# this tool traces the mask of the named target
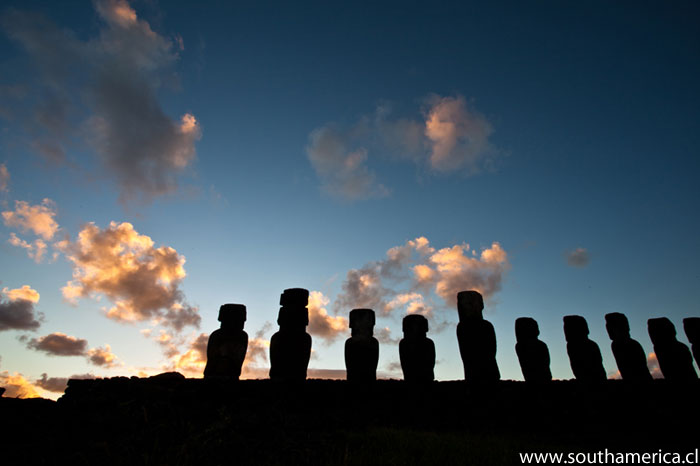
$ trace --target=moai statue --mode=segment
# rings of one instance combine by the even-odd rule
[[[405,316],[402,323],[404,338],[399,342],[400,361],[405,381],[410,382],[430,382],[434,380],[434,369],[436,356],[434,343],[431,339],[427,337],[428,327],[428,321],[423,315],[417,314]]]
[[[523,375],[526,382],[540,383],[552,381],[552,377],[550,369],[550,356],[547,345],[542,341],[538,339],[539,333],[538,325],[535,319],[527,317],[522,317],[515,320],[515,330],[517,342],[515,347]]]
[[[606,327],[609,336],[612,341],[611,348],[617,364],[620,373],[623,380],[637,382],[652,380],[647,364],[646,355],[641,345],[635,340],[631,339],[629,323],[627,318],[623,313],[610,313],[605,315]]]
[[[691,317],[683,319],[684,329],[687,337],[692,347],[692,353],[695,359],[696,364],[700,367],[700,317]]]
[[[589,330],[587,323],[584,317],[576,315],[572,315],[563,317],[564,325],[564,331],[567,344],[567,352],[569,357],[572,370],[576,379],[585,382],[594,382],[605,381],[607,378],[605,370],[602,363],[602,356],[598,345],[593,341],[588,338]]]
[[[661,371],[665,379],[672,381],[683,381],[694,380],[698,378],[692,363],[692,356],[687,346],[677,340],[675,326],[667,317],[648,319],[648,330]]]
[[[483,318],[482,312],[484,307],[482,295],[476,291],[462,291],[457,294],[459,321],[457,328],[457,335],[461,357],[464,365],[465,378],[466,382],[492,382],[500,380],[500,374],[496,359],[497,345],[493,324]]]
[[[351,382],[370,382],[376,380],[376,372],[379,356],[379,343],[373,336],[373,328],[375,324],[375,314],[373,310],[369,309],[354,309],[350,312],[349,319],[349,325],[351,329],[351,337],[345,341],[345,360],[347,375],[347,380]]]
[[[280,309],[277,322],[281,329],[272,336],[270,343],[270,378],[274,380],[291,381],[305,381],[309,361],[311,353],[312,339],[305,329],[309,322],[307,306],[309,293],[307,289],[293,288],[284,291],[280,299]]]
[[[219,377],[230,377],[238,379],[240,375],[243,362],[247,351],[248,339],[247,333],[243,330],[246,319],[246,306],[241,304],[225,304],[220,307],[218,319],[222,325],[210,335],[207,346],[207,361],[204,371],[204,378]]]

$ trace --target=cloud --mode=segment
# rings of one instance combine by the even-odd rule
[[[478,290],[487,300],[500,290],[503,277],[510,267],[506,252],[497,241],[478,252],[465,243],[437,250],[431,246],[428,238],[420,237],[389,249],[384,260],[370,262],[359,268],[348,271],[341,287],[342,291],[337,295],[334,305],[336,311],[361,307],[375,309],[385,316],[389,315],[400,309],[408,313],[421,313],[432,319],[435,306],[429,294],[433,293],[443,300],[446,306],[455,309],[457,292],[464,290]],[[400,289],[406,282],[410,282],[409,289]]]
[[[189,347],[185,353],[173,355],[172,357],[175,369],[190,377],[201,377],[207,362],[207,347],[209,335],[205,333],[201,333],[190,341]]]
[[[312,379],[321,379],[340,380],[344,380],[347,378],[346,374],[346,370],[342,369],[321,369],[309,368],[307,371],[307,378]]]
[[[333,342],[338,337],[348,333],[348,319],[342,316],[329,316],[325,307],[329,304],[330,300],[318,291],[311,291],[309,295],[308,305],[309,319],[309,323],[307,330],[309,334],[322,338],[328,343]]]
[[[46,242],[39,238],[32,243],[30,243],[20,238],[13,232],[11,232],[8,242],[12,245],[26,250],[29,257],[37,263],[41,263],[46,252],[47,248]]]
[[[590,260],[590,256],[588,252],[585,248],[579,247],[566,253],[566,260],[569,266],[576,267],[583,267],[587,266]]]
[[[22,45],[39,70],[41,79],[31,94],[43,97],[34,99],[34,113],[28,133],[32,146],[52,161],[65,161],[65,146],[77,139],[92,145],[106,175],[115,179],[120,191],[120,201],[126,203],[137,200],[150,201],[153,197],[171,193],[177,188],[177,178],[196,158],[195,142],[201,137],[200,125],[191,113],[185,113],[179,118],[172,118],[164,111],[157,96],[164,86],[176,87],[173,66],[179,59],[178,50],[182,49],[182,39],[174,41],[154,31],[149,23],[138,17],[136,12],[125,0],[95,0],[94,5],[102,22],[97,36],[86,40],[79,39],[72,31],[59,27],[44,17],[16,10],[7,10],[0,22],[10,38]]]
[[[137,233],[132,224],[111,222],[109,226],[103,230],[91,223],[82,228],[75,242],[63,244],[62,249],[73,266],[73,278],[62,290],[65,298],[73,302],[80,298],[100,294],[110,299],[115,304],[106,313],[107,317],[122,322],[134,322],[152,319],[179,332],[186,326],[198,327],[201,319],[196,308],[186,303],[185,298],[179,287],[186,275],[184,267],[185,259],[169,246],[155,247],[152,238]]]
[[[86,352],[86,356],[89,362],[94,365],[107,368],[111,368],[117,365],[117,358],[111,351],[111,347],[107,344],[104,348],[100,347],[92,348]]]
[[[45,240],[51,240],[59,228],[58,224],[54,218],[56,215],[54,202],[47,198],[39,205],[31,205],[25,201],[15,201],[15,211],[3,211],[1,215],[6,226],[17,228],[24,232],[30,231],[36,235],[41,237]]]
[[[12,375],[8,371],[4,371],[0,373],[0,387],[6,388],[6,390],[2,397],[13,398],[36,398],[40,396],[33,385],[20,374],[16,372]]]
[[[9,187],[10,175],[6,166],[3,162],[0,166],[0,192],[9,192]]]
[[[314,129],[309,136],[309,143],[306,149],[307,155],[321,181],[322,189],[334,196],[350,200],[361,200],[389,195],[389,190],[384,186],[376,181],[376,175],[366,167],[367,151],[364,147],[354,147],[346,135],[330,126]]]
[[[391,338],[391,330],[388,326],[375,330],[375,337],[379,343],[386,344],[397,344],[400,340],[400,338]]]
[[[51,356],[84,356],[87,352],[87,340],[70,336],[60,332],[55,332],[45,336],[31,339],[27,344],[28,348],[44,352]]]
[[[488,139],[493,131],[491,124],[478,112],[468,109],[464,98],[460,96],[454,97],[442,97],[435,95],[428,98],[429,106],[425,116],[425,134],[429,141],[430,149],[429,162],[432,169],[441,172],[452,172],[464,169],[468,174],[478,173],[484,163],[488,162],[488,158],[494,151]]]
[[[656,356],[654,352],[650,352],[647,358],[647,365],[651,374],[653,378],[657,379],[664,378],[662,373]]]
[[[253,338],[249,338],[248,346],[245,360],[244,360],[241,374],[241,378],[247,379],[256,378],[267,378],[270,366],[262,366],[268,364],[268,356],[270,341],[264,336],[272,330],[272,325],[267,321],[260,330],[256,332]]]
[[[39,293],[27,285],[25,285],[21,288],[11,290],[7,288],[3,288],[2,293],[7,296],[7,300],[0,300],[0,331],[7,330],[35,330],[39,328],[44,317],[42,313],[35,313],[35,309],[34,305],[39,301]]]
[[[48,377],[46,373],[42,373],[41,378],[34,380],[34,385],[43,389],[44,390],[55,393],[63,393],[66,388],[68,380],[73,379],[94,379],[94,374],[79,374],[68,377]]]
[[[425,98],[421,119],[393,118],[391,106],[385,103],[379,105],[373,115],[362,116],[354,125],[342,127],[331,122],[310,132],[306,153],[325,191],[347,200],[359,200],[388,195],[391,190],[379,182],[375,173],[371,168],[371,162],[377,155],[394,162],[411,161],[427,172],[443,174],[458,173],[474,175],[493,167],[494,158],[500,153],[489,140],[494,130],[489,121],[466,102],[463,96],[441,96],[433,94]]]

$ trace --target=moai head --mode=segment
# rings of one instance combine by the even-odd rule
[[[302,329],[307,326],[309,322],[307,309],[309,292],[305,289],[299,288],[285,289],[280,298],[281,307],[279,313],[277,322],[280,328],[292,329]]]
[[[351,335],[356,336],[371,337],[373,334],[373,328],[375,324],[375,312],[371,309],[353,309],[349,315],[349,325],[351,329]]]
[[[610,339],[614,341],[619,340],[630,339],[630,329],[628,319],[624,314],[615,312],[616,313],[609,313],[605,315],[606,327]]]
[[[404,338],[417,338],[426,337],[428,330],[428,320],[423,315],[417,314],[412,314],[404,317],[402,324],[402,329],[404,334]]]
[[[563,317],[565,338],[567,342],[579,341],[587,339],[589,333],[589,329],[586,321],[584,317],[576,315],[572,315]]]
[[[688,339],[691,344],[695,345],[700,344],[700,317],[691,317],[683,319],[684,330]]]
[[[243,330],[246,319],[246,306],[241,304],[225,304],[220,307],[219,312],[218,319],[223,327],[231,328],[239,330]]]
[[[648,319],[648,332],[653,345],[662,344],[676,340],[676,329],[672,322],[667,317]]]
[[[280,305],[284,307],[306,307],[308,304],[309,291],[305,289],[301,288],[293,288],[289,289],[285,289],[280,298]]]
[[[482,295],[477,291],[472,290],[459,292],[457,296],[459,319],[461,321],[468,318],[483,318],[482,312],[484,307]]]
[[[539,335],[539,330],[538,325],[535,319],[527,317],[522,317],[515,320],[515,330],[517,342],[524,342],[529,341],[536,340]]]

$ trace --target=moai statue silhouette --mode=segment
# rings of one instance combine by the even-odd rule
[[[550,356],[547,345],[542,341],[538,339],[539,333],[538,325],[535,319],[527,317],[522,317],[515,320],[515,330],[517,342],[515,347],[523,375],[526,382],[539,383],[552,381],[552,377],[550,369]]]
[[[587,323],[584,317],[576,315],[572,315],[563,317],[564,325],[564,331],[567,344],[567,352],[569,357],[572,370],[576,379],[585,382],[594,382],[605,381],[607,378],[605,370],[602,363],[602,356],[598,345],[593,341],[588,338],[589,330]]]
[[[285,289],[280,299],[280,309],[277,322],[281,329],[272,336],[270,343],[270,378],[274,380],[289,381],[302,381],[306,379],[308,365],[311,353],[312,339],[306,331],[306,327],[309,323],[307,306],[309,293],[306,289],[299,288]]]
[[[700,317],[690,317],[683,320],[684,328],[686,335],[688,339],[691,344],[692,349],[692,353],[695,359],[696,364],[700,367]]]
[[[379,343],[373,336],[373,328],[375,324],[375,314],[373,310],[369,309],[353,309],[349,315],[349,325],[351,329],[351,337],[345,341],[345,360],[347,375],[347,380],[351,382],[370,382],[376,380],[376,372],[379,356]]]
[[[204,378],[219,377],[230,377],[238,379],[240,375],[243,362],[247,351],[248,339],[247,333],[243,330],[246,319],[246,306],[241,304],[225,304],[220,307],[218,319],[222,325],[210,335],[207,346],[207,361],[204,371]]]
[[[621,376],[623,380],[637,382],[653,380],[647,365],[646,355],[641,345],[635,340],[631,339],[629,323],[627,318],[624,314],[616,312],[605,314],[606,328],[609,336],[612,341],[611,348],[614,356]]]
[[[648,330],[661,371],[665,379],[672,381],[685,381],[694,380],[698,378],[692,363],[692,356],[687,346],[677,340],[675,326],[667,317],[648,319]]]
[[[400,361],[405,381],[410,382],[430,382],[434,380],[435,352],[434,342],[427,337],[428,327],[428,321],[423,315],[415,314],[405,316],[402,323],[404,338],[399,342]]]
[[[482,296],[478,291],[460,291],[457,296],[459,319],[457,327],[457,335],[461,357],[464,365],[465,378],[466,382],[493,382],[500,380],[500,374],[496,359],[497,343],[493,325],[483,318],[482,312],[484,307]]]

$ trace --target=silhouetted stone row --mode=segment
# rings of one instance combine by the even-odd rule
[[[270,379],[285,381],[305,381],[313,341],[305,329],[309,322],[308,309],[309,290],[298,288],[286,289],[281,296],[278,320],[279,331],[272,336],[270,346]],[[478,291],[470,290],[457,293],[458,318],[457,335],[466,381],[477,384],[492,383],[501,379],[496,359],[497,343],[493,325],[483,318],[483,297]],[[207,363],[204,373],[205,378],[239,378],[249,339],[243,328],[247,309],[241,304],[225,304],[219,309],[220,328],[211,334],[207,349]],[[353,309],[350,314],[351,337],[345,342],[345,361],[348,381],[359,383],[375,382],[379,355],[379,343],[373,336],[376,315],[372,309]],[[399,344],[400,361],[405,380],[411,382],[429,382],[434,380],[435,348],[433,341],[427,337],[428,321],[423,315],[407,315],[402,322],[404,337]],[[573,374],[577,380],[588,383],[600,382],[607,379],[599,346],[588,337],[589,329],[584,316],[572,315],[563,318],[567,350]],[[677,340],[675,327],[667,317],[648,320],[648,327],[660,368],[665,378],[672,381],[696,380],[698,377],[692,364],[692,356],[686,345]],[[605,315],[606,327],[621,378],[629,382],[648,382],[652,379],[642,346],[630,336],[629,322],[623,313],[610,313]],[[523,375],[527,382],[542,383],[552,381],[549,350],[539,338],[538,322],[529,317],[520,317],[515,321],[516,351]],[[684,327],[697,362],[700,349],[700,318],[684,318]]]

